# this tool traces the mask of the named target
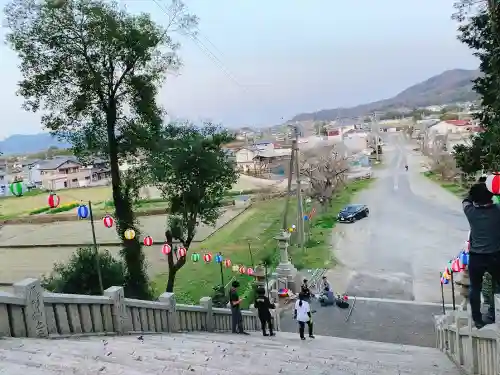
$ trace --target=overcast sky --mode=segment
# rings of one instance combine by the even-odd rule
[[[341,106],[351,106],[392,96],[409,86],[448,69],[460,68],[475,69],[477,64],[470,51],[456,40],[456,23],[450,19],[454,0],[398,0],[271,0],[186,0],[189,10],[200,18],[200,40],[223,64],[216,63],[203,46],[188,39],[181,39],[184,65],[180,76],[169,78],[161,94],[161,101],[172,117],[185,117],[194,120],[210,119],[228,126],[261,125],[278,123],[300,113]],[[21,99],[15,96],[16,84],[19,78],[17,58],[6,45],[0,45],[0,88],[1,112],[0,139],[13,134],[28,134],[42,131],[38,116],[21,110]],[[166,22],[166,16],[153,0],[119,0],[132,12],[151,12],[157,22]],[[230,79],[224,69],[228,70],[234,79]],[[2,8],[8,1],[0,0]],[[169,0],[156,0],[165,4]],[[0,34],[4,40],[5,29]]]

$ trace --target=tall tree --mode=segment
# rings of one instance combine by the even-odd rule
[[[155,24],[147,14],[130,15],[113,2],[102,0],[12,0],[5,9],[8,28],[7,41],[20,58],[22,79],[19,84],[18,94],[25,98],[24,107],[30,111],[43,113],[42,124],[53,133],[70,141],[76,154],[83,157],[93,154],[107,155],[110,162],[113,200],[115,205],[118,235],[123,239],[122,255],[127,266],[126,283],[126,293],[130,296],[143,298],[148,296],[148,283],[143,253],[138,239],[124,240],[124,233],[129,227],[137,231],[131,200],[134,182],[119,173],[119,159],[138,158],[143,150],[150,148],[152,142],[161,131],[163,112],[156,100],[157,93],[168,71],[180,67],[176,53],[178,46],[167,33],[177,30],[189,31],[197,22],[196,18],[187,14],[182,3],[174,1],[169,9],[169,24],[165,28]]]
[[[463,0],[457,4],[458,13],[454,16],[460,21],[466,21],[458,27],[460,32],[459,39],[473,50],[475,56],[479,57],[481,76],[474,80],[474,89],[480,96],[480,110],[473,116],[479,121],[484,131],[472,137],[470,145],[458,145],[453,148],[458,167],[466,173],[474,173],[480,170],[493,171],[500,171],[500,36],[499,32],[500,20],[500,5],[493,6],[485,1],[479,1]]]
[[[152,152],[148,159],[146,168],[150,168],[152,178],[155,184],[161,191],[163,196],[169,203],[170,210],[169,227],[166,233],[167,242],[172,246],[173,240],[181,242],[183,247],[188,250],[195,236],[197,226],[201,223],[214,226],[222,211],[223,198],[237,180],[238,174],[234,162],[222,147],[233,140],[232,135],[219,127],[207,122],[202,128],[189,123],[182,124],[170,124],[165,127],[158,143],[158,148]],[[184,265],[186,261],[186,256],[178,257],[173,250],[167,256],[169,271],[166,292],[173,292],[176,274]]]

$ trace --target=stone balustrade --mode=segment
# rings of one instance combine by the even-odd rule
[[[38,279],[27,279],[13,285],[14,293],[0,292],[0,336],[23,337],[62,337],[78,335],[102,335],[119,334],[185,332],[192,331],[231,332],[231,310],[224,308],[213,308],[211,297],[203,297],[200,301],[200,306],[177,304],[173,293],[163,293],[157,301],[149,301],[125,298],[123,287],[109,287],[102,296],[95,296],[51,293],[43,290]],[[242,311],[244,328],[249,331],[260,330],[260,323],[255,311],[251,309]],[[276,329],[279,329],[279,314],[277,311],[274,318]]]
[[[474,327],[470,313],[470,308],[463,310],[448,311],[445,315],[435,316],[437,341],[436,342],[437,348],[447,354],[450,359],[466,373],[472,375],[500,375],[500,294],[495,295],[496,319],[496,324],[488,325],[479,330]]]

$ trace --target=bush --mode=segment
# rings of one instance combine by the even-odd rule
[[[93,248],[88,247],[84,248],[79,248],[71,257],[67,263],[56,263],[52,272],[49,276],[42,279],[42,286],[49,291],[59,293],[81,294],[90,295],[100,295],[101,293],[96,265],[96,256]],[[99,252],[99,257],[103,288],[106,289],[112,286],[122,286],[125,282],[125,268],[122,262],[117,260],[106,250]]]
[[[76,202],[70,202],[72,203],[65,204],[55,208],[49,210],[48,213],[53,214],[61,212],[65,212],[80,206],[80,203]]]
[[[44,207],[42,207],[31,211],[30,210],[29,215],[36,215],[42,213],[44,213],[50,210],[51,208],[48,206]]]

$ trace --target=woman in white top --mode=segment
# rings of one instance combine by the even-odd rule
[[[305,299],[306,298],[304,294],[300,293],[299,296],[299,300],[295,304],[294,319],[298,320],[300,339],[305,340],[304,332],[306,323],[308,327],[309,338],[314,338],[313,331],[313,326],[310,305]]]

